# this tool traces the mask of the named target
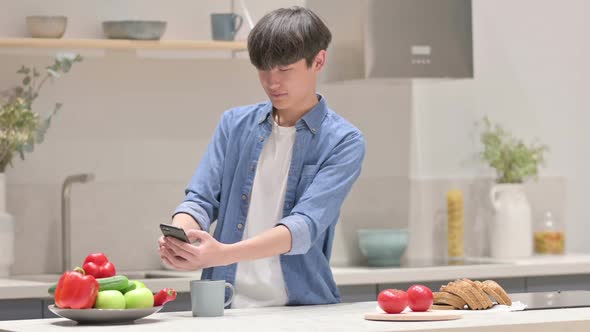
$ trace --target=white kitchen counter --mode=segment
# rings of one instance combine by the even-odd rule
[[[510,312],[489,312],[481,311],[465,314],[463,318],[451,321],[425,322],[389,322],[367,321],[363,318],[365,313],[376,311],[376,302],[359,302],[333,305],[226,310],[224,317],[204,318],[195,318],[188,312],[157,313],[130,324],[108,325],[110,331],[241,331],[356,331],[430,331],[434,330],[455,331],[500,331],[504,332],[521,331],[541,332],[550,331],[590,331],[590,308],[563,309]],[[76,325],[75,322],[61,318],[51,319],[0,321],[0,329],[12,331],[68,331],[75,325],[77,330],[88,330],[99,331],[104,330],[105,326]]]
[[[364,284],[409,283],[417,281],[436,281],[451,280],[459,278],[481,279],[488,278],[509,278],[543,276],[571,275],[580,274],[590,274],[590,255],[584,254],[570,254],[561,256],[535,256],[525,259],[506,260],[500,261],[478,258],[481,261],[486,261],[492,264],[445,266],[410,268],[379,268],[357,267],[333,267],[332,269],[336,282],[339,286]]]
[[[342,286],[401,283],[409,283],[419,281],[441,281],[462,278],[480,279],[489,278],[508,278],[563,275],[590,274],[590,255],[570,254],[565,256],[542,256],[491,264],[413,268],[379,268],[357,267],[333,267],[332,269],[337,285]],[[24,280],[58,280],[58,275],[35,275],[31,276],[16,276],[11,279],[0,279],[0,299],[35,298],[49,297],[47,290],[53,282],[46,281],[40,282]],[[166,287],[173,287],[179,292],[189,292],[189,281],[200,278],[200,271],[185,272],[160,270],[158,271],[140,271],[154,274],[172,276],[177,276],[177,278],[140,279],[153,291]]]

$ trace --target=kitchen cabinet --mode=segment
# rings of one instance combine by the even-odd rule
[[[590,275],[579,274],[579,275],[550,276],[542,276],[526,278],[526,290],[529,292],[539,292],[567,290],[590,290]]]
[[[355,285],[351,286],[340,286],[339,288],[342,302],[347,303],[367,301],[375,301],[376,297],[378,293],[378,285]]]
[[[50,298],[45,298],[43,299],[20,299],[0,300],[0,320],[32,319],[49,318],[57,318],[59,317],[49,310],[47,306],[54,304],[54,300]],[[175,301],[167,303],[161,312],[191,311],[190,293],[179,293]]]
[[[13,299],[9,300],[0,300],[0,320],[30,319],[35,319],[42,318],[42,301],[39,299]]]
[[[56,315],[48,309],[48,306],[54,304],[54,300],[52,299],[42,299],[42,318],[55,318],[60,317]]]
[[[191,306],[190,293],[186,292],[182,293],[178,293],[177,296],[176,300],[171,302],[166,303],[164,307],[161,311],[162,312],[188,311],[192,310],[191,309]]]

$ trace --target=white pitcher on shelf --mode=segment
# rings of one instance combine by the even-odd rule
[[[495,214],[490,229],[490,253],[493,258],[505,259],[508,258],[519,258],[531,256],[533,251],[531,207],[528,201],[522,184],[494,184],[490,191],[490,197]]]

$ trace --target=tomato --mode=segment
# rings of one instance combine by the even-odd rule
[[[406,308],[408,304],[408,295],[405,291],[401,290],[393,289],[387,289],[380,292],[377,300],[380,308],[387,313],[393,314],[402,312]]]
[[[433,295],[431,290],[427,287],[423,285],[413,285],[408,288],[407,292],[409,300],[409,306],[412,311],[421,312],[429,310],[433,303]]]

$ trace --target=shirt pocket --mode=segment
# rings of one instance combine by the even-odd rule
[[[301,175],[297,186],[296,195],[297,200],[302,196],[312,182],[319,170],[319,165],[303,165]]]

